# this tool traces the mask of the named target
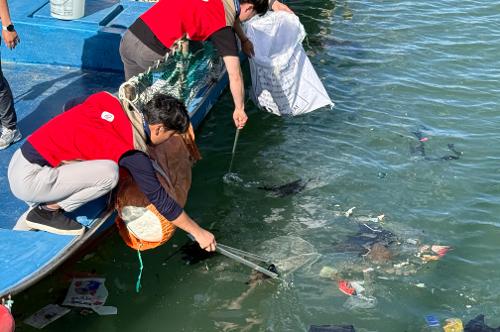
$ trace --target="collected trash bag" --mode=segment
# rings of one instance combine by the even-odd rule
[[[175,232],[175,226],[169,221],[164,218],[148,200],[128,173],[124,172],[120,177],[115,206],[119,214],[115,221],[121,236],[127,245],[132,248],[141,251],[154,248],[168,241]],[[159,145],[149,147],[149,155],[153,162],[159,181],[170,196],[181,206],[185,205],[191,184],[191,172],[193,164],[201,158],[195,143],[193,129],[190,125],[188,132],[182,135],[175,135],[165,142]]]
[[[350,325],[311,325],[308,331],[309,332],[355,332],[354,326]]]
[[[305,31],[297,16],[281,11],[278,12],[269,12],[261,17],[256,17],[248,22],[246,26],[246,33],[248,37],[255,45],[255,56],[249,59],[252,82],[252,91],[251,95],[255,103],[260,107],[276,115],[297,115],[307,113],[327,105],[334,106],[307,56],[302,46],[302,42],[305,37]]]

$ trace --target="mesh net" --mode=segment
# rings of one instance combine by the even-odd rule
[[[144,104],[148,102],[156,93],[161,92],[177,98],[182,101],[188,107],[197,98],[202,97],[212,84],[218,81],[225,71],[224,63],[210,43],[196,43],[184,41],[177,47],[178,51],[171,52],[161,61],[149,68],[146,72],[133,77],[123,84],[120,88],[120,98],[132,104],[135,108],[140,110]]]

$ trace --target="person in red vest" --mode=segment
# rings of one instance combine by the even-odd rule
[[[136,20],[124,34],[120,44],[120,53],[124,66],[126,80],[145,71],[157,61],[163,59],[170,50],[175,47],[176,42],[184,38],[196,41],[211,40],[225,64],[229,76],[230,88],[235,106],[233,117],[236,128],[243,128],[247,121],[247,117],[244,107],[244,87],[237,47],[235,32],[240,39],[244,52],[249,56],[253,56],[253,45],[245,35],[240,25],[240,21],[245,21],[258,14],[264,14],[271,5],[271,9],[290,11],[288,7],[278,1],[270,0],[160,0]]]
[[[201,247],[208,251],[214,251],[216,243],[213,234],[205,230],[189,217],[171,196],[165,190],[158,180],[152,163],[148,155],[148,145],[161,144],[177,133],[183,133],[188,130],[190,122],[186,107],[178,100],[164,94],[156,94],[142,109],[142,115],[124,108],[118,98],[106,92],[100,92],[90,96],[82,103],[55,117],[30,135],[22,146],[14,154],[8,168],[8,177],[11,190],[15,196],[33,206],[26,216],[26,224],[31,228],[63,235],[81,235],[84,231],[84,227],[64,214],[65,211],[73,211],[84,204],[108,193],[116,186],[119,178],[119,167],[129,172],[139,188],[161,215],[178,227],[193,235]]]

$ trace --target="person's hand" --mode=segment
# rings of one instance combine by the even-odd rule
[[[233,118],[235,125],[237,129],[242,129],[245,125],[248,119],[248,118],[244,110],[240,110],[236,109],[235,110],[233,113]]]
[[[294,12],[286,5],[278,1],[275,1],[272,6],[272,10],[275,11],[284,11],[293,14]]]
[[[9,49],[13,49],[19,44],[20,40],[18,36],[16,31],[9,31],[3,30],[2,32],[2,36],[6,45]]]
[[[196,232],[196,234],[192,234],[202,249],[203,249],[209,252],[215,251],[216,247],[216,243],[214,235],[210,232],[202,228],[200,228],[199,232]]]
[[[254,50],[253,43],[247,38],[241,42],[243,52],[250,58],[254,56],[255,55]]]

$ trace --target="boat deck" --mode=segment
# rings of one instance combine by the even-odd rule
[[[0,295],[8,293],[13,287],[24,283],[24,279],[33,277],[43,271],[44,267],[55,266],[55,262],[78,240],[72,236],[63,236],[40,232],[13,231],[12,229],[21,215],[28,209],[27,205],[13,196],[10,190],[7,177],[7,168],[13,154],[24,140],[28,136],[41,125],[56,115],[60,113],[65,102],[73,97],[85,95],[104,90],[115,92],[122,81],[122,73],[83,71],[79,69],[59,66],[14,64],[4,63],[2,67],[5,76],[9,82],[14,95],[15,106],[18,119],[18,127],[23,135],[23,140],[4,150],[0,150],[0,195],[2,202],[0,212]],[[79,221],[89,226],[103,210],[105,205],[102,201],[86,207],[79,212]]]
[[[80,237],[62,236],[41,232],[12,230],[18,219],[29,207],[13,196],[10,190],[7,177],[7,168],[13,154],[30,134],[61,111],[64,104],[70,99],[100,91],[116,92],[123,80],[122,65],[118,49],[121,37],[131,23],[152,4],[125,0],[86,0],[86,15],[81,20],[63,21],[50,17],[49,0],[10,0],[9,4],[12,19],[21,39],[21,43],[14,51],[1,46],[2,68],[13,92],[19,128],[23,136],[23,140],[0,152],[0,193],[1,197],[0,220],[0,298],[10,294],[16,294],[37,282],[73,254],[94,236],[110,227],[114,223],[110,212],[106,212],[106,196],[82,206],[72,217],[89,228],[87,232]],[[193,98],[187,106],[194,128],[200,124],[227,85],[227,75],[224,68],[215,79],[206,84]]]

